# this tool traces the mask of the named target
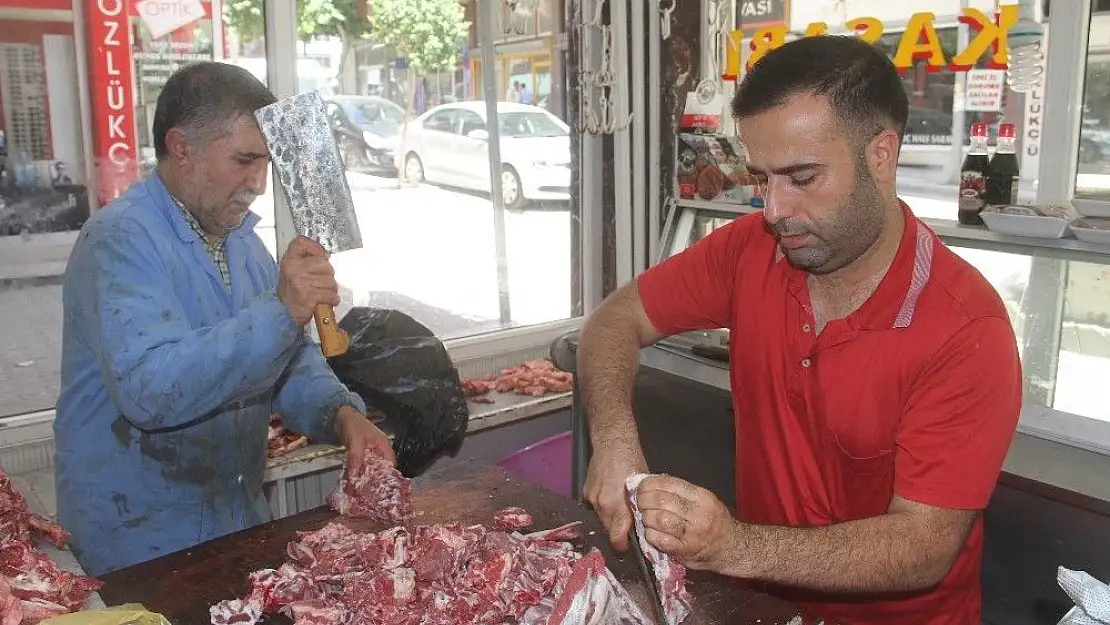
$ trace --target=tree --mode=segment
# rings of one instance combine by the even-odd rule
[[[338,37],[342,43],[342,53],[338,73],[341,78],[345,75],[345,65],[349,60],[355,41],[366,37],[370,32],[370,23],[360,14],[359,5],[365,6],[366,0],[297,0],[298,36],[305,40],[322,36]],[[264,36],[264,23],[263,0],[228,0],[224,5],[225,15],[230,28],[234,30],[244,42],[256,41]]]
[[[463,6],[456,0],[370,0],[370,38],[391,48],[398,57],[405,59],[408,65],[407,114],[401,130],[401,145],[404,145],[408,122],[413,113],[417,79],[430,75],[455,70],[461,45],[467,37],[470,24],[465,21]],[[403,149],[396,154],[399,177],[403,182],[405,175]]]

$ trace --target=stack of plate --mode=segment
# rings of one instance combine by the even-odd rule
[[[1071,223],[1070,228],[1079,240],[1094,244],[1110,246],[1110,201],[1080,197],[1075,197],[1071,202],[1082,216]]]

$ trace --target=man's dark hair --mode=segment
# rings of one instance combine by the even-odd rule
[[[153,122],[153,138],[156,156],[160,162],[167,156],[166,135],[172,129],[179,129],[193,140],[202,140],[212,135],[226,132],[230,125],[245,115],[252,115],[258,109],[275,102],[276,98],[261,82],[245,69],[231,64],[207,61],[186,65],[171,75],[159,95]]]
[[[880,49],[855,37],[845,36],[816,36],[802,38],[785,44],[763,56],[742,81],[732,101],[732,114],[737,120],[776,108],[795,95],[810,94],[826,98],[832,109],[857,140],[866,141],[883,129],[894,129],[902,138],[908,118],[908,100],[897,70],[891,61]]]

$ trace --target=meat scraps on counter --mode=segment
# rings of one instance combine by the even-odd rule
[[[212,625],[254,625],[262,614],[285,613],[298,625],[339,625],[343,623],[437,625],[520,623],[531,625],[646,625],[650,623],[608,569],[596,548],[583,556],[563,537],[578,534],[567,527],[528,535],[491,530],[482,525],[443,524],[396,527],[378,533],[354,531],[341,522],[333,522],[318,530],[300,533],[298,540],[287,545],[288,560],[277,569],[259,570],[249,575],[251,589],[245,598],[224,601],[210,608]]]
[[[268,458],[275,458],[289,453],[307,445],[309,441],[306,437],[286,429],[280,415],[275,414],[270,416],[267,447]]]
[[[387,461],[371,450],[366,450],[365,460],[359,470],[351,472],[349,466],[345,468],[338,485],[327,497],[328,504],[341,515],[368,518],[391,524],[401,523],[411,515],[410,480],[405,477]]]
[[[558,393],[571,392],[573,388],[573,375],[569,372],[558,370],[549,359],[540,359],[527,362],[521,365],[504,369],[498,374],[479,379],[467,378],[462,379],[463,394],[472,402],[493,404],[495,400],[489,395],[493,391],[538,397],[544,396],[549,393]]]
[[[24,498],[14,487],[9,477],[0,469],[0,625],[34,625],[45,619],[80,610],[87,602],[91,594],[101,587],[101,582],[92,578],[63,570],[32,542],[34,538],[41,538],[60,548],[64,548],[70,535],[60,526],[52,521],[30,513]]]

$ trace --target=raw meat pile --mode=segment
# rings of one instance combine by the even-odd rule
[[[469,399],[477,403],[494,403],[493,398],[489,397],[491,391],[538,397],[551,393],[569,392],[573,390],[573,375],[568,372],[557,370],[552,362],[546,358],[527,362],[519,366],[503,369],[500,374],[478,379],[462,379],[463,394]]]
[[[582,557],[568,541],[576,534],[577,524],[527,535],[488,530],[482,525],[465,526],[454,524],[397,527],[378,533],[357,533],[338,521],[317,530],[303,533],[287,549],[288,560],[280,568],[257,571],[250,575],[251,590],[245,598],[221,602],[210,609],[212,625],[254,625],[262,615],[282,611],[298,625],[339,625],[353,622],[368,625],[458,625],[512,623],[535,625],[645,625],[649,623],[606,567],[600,553],[594,550]]]
[[[209,608],[212,625],[254,625],[263,615],[282,611],[299,625],[494,625],[508,622],[529,625],[650,625],[648,621],[607,567],[596,548],[583,556],[568,542],[580,536],[580,522],[525,535],[515,531],[533,524],[533,518],[525,509],[513,507],[495,513],[492,530],[480,525],[451,524],[399,526],[377,533],[354,531],[339,521],[315,531],[302,533],[286,549],[288,560],[277,569],[259,570],[249,575],[251,590],[244,598],[224,601]],[[369,451],[362,470],[345,474],[328,501],[339,513],[399,522],[411,517],[410,482],[386,462]]]
[[[690,613],[690,596],[685,584],[687,570],[681,564],[672,561],[670,557],[653,546],[646,540],[642,514],[638,506],[637,498],[639,485],[649,475],[645,474],[634,474],[626,479],[626,490],[634,516],[637,540],[641,549],[653,568],[668,625],[679,625]]]
[[[31,514],[22,495],[16,491],[7,475],[0,469],[0,625],[33,625],[44,619],[79,610],[85,605],[90,595],[102,586],[98,580],[64,571],[43,552],[34,546],[31,537],[40,537],[63,549],[70,536],[63,528],[52,521]]]
[[[410,495],[411,482],[387,461],[379,456],[371,450],[367,450],[364,462],[359,470],[351,471],[349,466],[345,468],[339,484],[327,497],[328,504],[341,515],[374,519],[385,523],[398,524],[412,515]]]
[[[291,452],[308,444],[308,438],[285,429],[283,422],[280,415],[275,414],[270,417],[267,447],[267,454],[269,458],[274,458]]]

